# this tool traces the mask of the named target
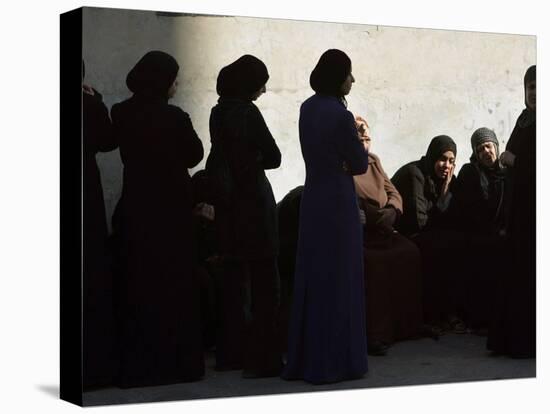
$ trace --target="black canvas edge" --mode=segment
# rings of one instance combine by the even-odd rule
[[[82,7],[60,15],[60,399],[82,406],[83,399],[82,360],[82,114]]]

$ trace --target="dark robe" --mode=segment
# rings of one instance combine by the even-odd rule
[[[438,325],[443,324],[449,315],[455,315],[463,311],[464,291],[463,274],[464,270],[462,260],[457,260],[461,255],[465,241],[465,236],[462,232],[454,230],[452,225],[454,218],[451,205],[456,177],[452,178],[447,196],[443,199],[439,198],[441,182],[433,173],[433,165],[425,156],[418,161],[412,162],[400,168],[394,175],[391,180],[403,198],[403,214],[397,225],[397,229],[417,244],[422,254],[423,296],[424,319],[426,323]],[[430,158],[437,159],[437,153]]]
[[[512,191],[508,224],[508,231],[510,238],[512,254],[505,259],[510,269],[499,281],[496,294],[498,300],[496,307],[497,314],[489,332],[488,349],[500,353],[518,357],[534,357],[536,352],[536,121],[524,122],[528,115],[525,111],[519,118],[510,138],[516,156],[514,166],[510,168]]]
[[[115,132],[120,144],[121,157],[124,166],[122,195],[115,212],[114,225],[118,238],[120,269],[117,304],[119,308],[121,365],[119,385],[123,387],[141,386],[180,382],[200,379],[204,372],[203,350],[201,340],[199,285],[193,274],[192,207],[192,192],[188,170],[203,158],[203,145],[194,130],[189,116],[178,107],[168,104],[166,98],[144,94],[135,94],[132,98],[113,106],[111,113]]]
[[[300,204],[304,186],[298,186],[289,192],[277,205],[278,224],[279,234],[279,250],[278,263],[281,282],[281,302],[279,324],[280,322],[280,341],[282,350],[286,352],[288,339],[288,330],[293,289],[297,247],[298,241]]]
[[[306,179],[300,207],[300,223],[292,308],[289,333],[287,364],[283,373],[284,379],[303,379],[312,383],[327,383],[362,377],[368,370],[364,294],[363,241],[359,212],[352,174],[363,174],[368,167],[367,154],[358,140],[353,116],[337,97],[317,94],[304,101],[301,107],[299,124],[300,142],[306,168]]]
[[[83,375],[85,388],[109,384],[113,379],[116,368],[114,314],[113,306],[113,284],[107,245],[108,232],[101,179],[95,156],[99,152],[107,152],[115,149],[117,144],[113,137],[111,123],[107,109],[102,100],[102,96],[94,89],[94,95],[83,93],[82,101],[83,109],[83,270],[83,296],[84,300],[83,317]]]
[[[217,240],[215,221],[198,215],[194,215],[193,219],[195,250],[195,272],[199,277],[201,289],[201,315],[203,338],[203,345],[205,349],[212,348],[215,344],[216,329],[217,323],[217,311],[216,313],[217,300],[216,287],[221,276],[218,245]],[[193,190],[193,197],[195,205],[202,203],[213,205],[213,193],[210,188],[205,170],[199,170],[193,175],[191,179]]]
[[[458,175],[453,191],[453,202],[457,220],[456,226],[465,233],[466,241],[464,248],[470,265],[468,271],[464,273],[464,315],[466,323],[473,328],[487,328],[494,309],[495,286],[506,270],[507,264],[499,257],[507,257],[508,245],[505,235],[506,202],[505,197],[505,171],[497,162],[494,168],[488,169],[474,160],[462,167]]]
[[[259,110],[250,100],[222,97],[211,112],[210,127],[212,146],[206,167],[209,180],[216,190],[214,200],[219,251],[223,261],[223,276],[219,278],[219,328],[217,337],[216,366],[218,370],[243,369],[244,376],[270,376],[279,374],[281,363],[277,337],[277,323],[279,304],[279,278],[276,259],[278,251],[278,241],[275,197],[264,170],[279,168],[281,161],[281,154]]]
[[[401,340],[414,338],[420,336],[423,319],[422,294],[421,254],[417,245],[397,232],[379,236],[373,236],[367,229],[365,235],[364,259],[365,272],[367,333],[369,344],[378,341],[388,344]]]
[[[422,157],[421,160],[409,163],[398,169],[391,180],[403,198],[403,213],[397,225],[397,229],[404,235],[411,236],[428,230],[449,227],[449,219],[448,215],[451,202],[455,176],[451,181],[449,191],[444,199],[439,199],[439,191],[440,181],[433,175],[433,165],[430,166],[426,157]]]

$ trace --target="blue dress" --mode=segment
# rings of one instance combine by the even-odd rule
[[[281,376],[286,379],[303,379],[313,384],[334,382],[362,377],[368,371],[364,292],[363,253],[362,229],[359,218],[357,200],[352,176],[364,173],[368,166],[368,156],[358,139],[353,116],[337,98],[315,94],[301,105],[299,129],[301,147],[306,169],[306,180],[300,210],[300,223],[292,309],[289,332],[287,364]],[[347,172],[343,169],[344,162],[347,167]]]

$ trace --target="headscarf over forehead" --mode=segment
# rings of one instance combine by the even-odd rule
[[[351,60],[343,51],[336,49],[329,49],[322,54],[317,64],[310,75],[310,85],[316,93],[334,96],[339,98],[342,97],[341,86],[351,72]]]
[[[446,135],[440,135],[433,138],[430,143],[427,150],[426,157],[430,171],[433,170],[435,163],[442,155],[444,153],[451,150],[456,158],[457,149],[456,144],[452,138]]]
[[[478,128],[472,135],[471,140],[472,154],[470,158],[471,162],[478,162],[477,153],[477,147],[482,144],[486,142],[492,142],[495,147],[497,160],[499,156],[499,144],[498,140],[494,131],[490,129],[485,127]]]
[[[530,126],[536,122],[536,111],[529,108],[527,102],[527,84],[532,81],[536,80],[536,65],[531,65],[527,70],[524,76],[524,101],[526,107],[520,115],[517,122],[518,126],[522,128],[525,128]]]
[[[531,65],[527,70],[524,76],[524,87],[526,87],[528,82],[530,82],[534,80],[536,80],[536,65]]]
[[[250,100],[254,94],[266,84],[269,78],[267,67],[261,60],[254,56],[250,55],[244,55],[232,63],[222,68],[219,73],[217,79],[216,90],[219,96],[223,98],[236,98]]]
[[[134,94],[143,96],[154,97],[167,98],[167,94],[170,87],[176,78],[179,70],[179,66],[176,60],[170,55],[161,51],[150,51],[142,57],[128,74],[126,79],[126,83],[128,87]]]

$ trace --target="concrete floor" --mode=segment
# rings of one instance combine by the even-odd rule
[[[84,405],[88,406],[212,398],[319,391],[411,385],[505,379],[527,378],[536,376],[536,359],[513,359],[502,356],[491,356],[485,348],[486,338],[469,334],[463,335],[449,334],[442,337],[437,341],[427,338],[396,343],[390,349],[386,357],[369,357],[369,373],[362,379],[326,385],[312,385],[302,381],[286,381],[279,378],[243,379],[240,371],[217,372],[213,369],[215,361],[212,353],[206,354],[206,373],[203,380],[196,382],[122,390],[117,388],[109,388],[91,391],[84,394]]]

